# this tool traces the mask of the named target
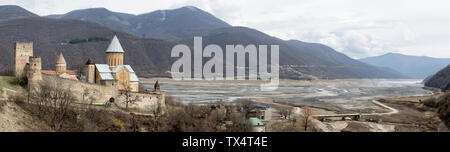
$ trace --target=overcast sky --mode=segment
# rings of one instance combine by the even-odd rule
[[[411,55],[442,57],[450,58],[450,1],[446,0],[276,0],[163,0],[31,0],[1,0],[0,5],[8,4],[19,5],[39,15],[60,14],[76,9],[99,7],[104,7],[113,11],[135,14],[141,14],[160,9],[172,9],[187,5],[192,5],[209,12],[221,19],[235,26],[244,26],[254,28],[282,39],[295,39],[307,42],[316,42],[325,44],[353,58],[359,58],[384,54],[388,52],[396,52]]]

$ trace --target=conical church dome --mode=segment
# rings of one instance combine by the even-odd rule
[[[56,62],[56,64],[66,64],[66,62],[62,53],[63,52],[61,52]]]
[[[116,35],[115,35],[110,44],[105,52],[108,53],[115,53],[115,52],[119,53],[123,53],[124,51]]]

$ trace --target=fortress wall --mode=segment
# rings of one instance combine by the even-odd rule
[[[109,87],[101,85],[87,83],[80,81],[73,80],[60,78],[59,77],[42,74],[43,82],[44,83],[56,83],[62,87],[68,89],[73,93],[80,103],[85,102],[86,104],[90,102],[89,98],[90,99],[92,99],[93,103],[96,104],[103,104],[107,102],[111,97],[115,98],[118,94],[117,88],[113,87]],[[84,95],[84,102],[83,99],[83,93]]]
[[[137,93],[131,92],[130,95],[131,99],[136,99],[136,102],[130,103],[128,104],[129,108],[148,113],[151,112],[155,111],[159,112],[163,114],[167,112],[166,108],[165,99],[165,93],[163,92],[158,92],[160,93],[155,92],[149,93]],[[117,101],[118,100],[120,102],[115,102],[121,107],[126,107],[125,99],[125,95],[122,94],[124,93],[119,93],[119,97],[115,100]]]
[[[84,103],[88,105],[91,100],[88,99],[93,99],[93,104],[104,104],[109,101],[111,97],[115,98],[115,103],[119,106],[125,108],[126,106],[124,93],[117,90],[117,87],[109,87],[101,85],[93,84],[75,80],[65,79],[59,77],[43,74],[42,75],[42,83],[52,83],[55,85],[59,85],[64,88],[69,89],[69,88],[76,97],[80,103],[83,103],[83,94],[86,89],[88,93],[84,95]],[[129,108],[131,109],[148,113],[150,112],[157,111],[163,113],[167,112],[165,101],[165,92],[156,92],[142,93],[130,92],[131,99],[136,99],[136,101],[129,104]]]

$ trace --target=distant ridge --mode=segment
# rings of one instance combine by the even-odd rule
[[[3,21],[5,21],[13,19],[18,19],[32,17],[37,17],[39,16],[35,14],[30,12],[29,11],[18,6],[12,5],[3,5],[5,6],[0,6],[0,22]]]
[[[229,24],[202,10],[192,6],[187,6],[176,9],[164,10],[159,10],[139,15],[135,15],[123,13],[113,12],[104,8],[95,8],[76,10],[70,12],[66,14],[58,15],[52,15],[46,16],[47,18],[60,19],[73,19],[93,22],[98,23],[116,30],[124,31],[140,37],[164,39],[169,40],[179,40],[192,37],[203,33],[212,30],[225,27],[230,27]]]
[[[280,72],[283,78],[296,79],[303,79],[304,76],[311,75],[324,79],[351,78],[406,78],[402,75],[394,70],[384,68],[380,68],[372,66],[350,58],[344,54],[340,53],[329,47],[321,44],[300,42],[296,40],[286,41],[271,36],[257,30],[245,27],[232,27],[228,28],[223,28],[211,31],[203,35],[203,45],[214,44],[220,45],[223,49],[228,44],[236,44],[249,45],[247,44],[264,45],[274,44],[280,46],[280,60],[281,68]],[[191,39],[186,39],[179,42],[192,46],[193,40]]]
[[[383,55],[379,56],[360,59],[360,61],[376,66],[383,67],[388,67],[393,69],[399,72],[408,77],[418,79],[424,79],[429,76],[434,74],[443,68],[450,64],[450,59],[442,58],[434,58],[422,56],[410,56],[397,53],[390,53]]]

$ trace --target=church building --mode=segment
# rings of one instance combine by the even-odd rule
[[[65,59],[62,53],[60,53],[55,65],[55,71],[51,70],[42,70],[41,72],[44,74],[58,76],[62,78],[74,80],[78,80],[77,75],[76,77],[76,72],[71,70],[67,70],[67,64]]]
[[[106,54],[106,64],[96,64],[90,59],[86,62],[85,69],[86,81],[90,83],[94,83],[109,86],[117,86],[118,90],[122,91],[126,90],[134,92],[139,92],[139,80],[135,72],[130,65],[124,65],[123,59],[124,55],[124,51],[117,37],[115,35],[110,44],[105,52]]]

